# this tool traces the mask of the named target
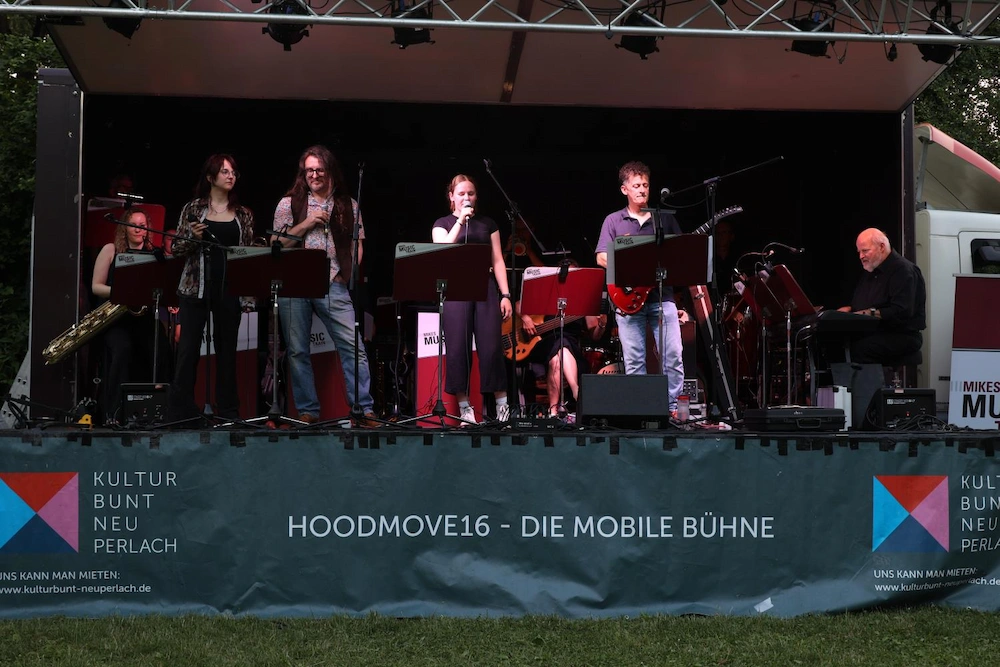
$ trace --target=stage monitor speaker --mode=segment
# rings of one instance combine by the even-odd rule
[[[577,422],[581,426],[609,427],[633,429],[652,428],[666,428],[670,423],[668,377],[663,375],[649,375],[585,374],[581,376]]]
[[[883,388],[874,395],[869,413],[873,418],[875,428],[881,430],[892,430],[898,428],[913,428],[916,424],[909,420],[923,415],[932,418],[936,416],[936,393],[934,389],[928,388],[919,389],[911,388]]]
[[[162,423],[165,418],[170,384],[164,383],[122,383],[121,388],[121,408],[120,421],[130,427],[142,427]]]

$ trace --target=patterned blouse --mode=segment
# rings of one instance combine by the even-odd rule
[[[336,245],[332,236],[324,226],[316,225],[306,234],[302,247],[313,249],[324,249],[330,261],[330,282],[332,283],[341,270]],[[295,224],[291,204],[291,197],[284,197],[279,202],[275,209],[273,228],[278,231],[284,232]],[[323,201],[317,200],[310,191],[308,198],[308,207],[306,218],[324,210],[333,210],[333,198]],[[359,223],[359,238],[362,242],[365,238],[363,221],[360,212],[358,203],[352,198],[352,213]]]
[[[198,222],[204,222],[209,210],[209,202],[203,198],[189,201],[182,209],[176,231],[179,236],[172,245],[172,255],[179,257],[186,257],[186,262],[182,272],[177,292],[181,296],[196,298],[204,298],[204,277],[205,273],[204,260],[198,243],[187,239],[193,239],[192,223],[191,218]],[[251,246],[253,242],[254,224],[252,212],[248,208],[241,206],[237,208],[235,218],[240,230],[240,246]],[[242,299],[244,304],[253,303],[253,299]]]

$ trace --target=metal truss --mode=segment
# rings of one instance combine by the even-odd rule
[[[831,41],[963,45],[1000,45],[1000,36],[979,35],[1000,12],[1000,0],[969,0],[953,5],[947,0],[937,0],[932,9],[927,0],[778,0],[767,6],[754,0],[424,0],[405,0],[402,11],[398,0],[374,7],[370,0],[327,0],[318,8],[313,8],[322,0],[271,0],[265,3],[242,0],[198,0],[199,7],[215,3],[213,10],[191,9],[196,0],[108,0],[112,6],[78,6],[45,4],[44,0],[0,0],[0,14],[31,15],[53,21],[87,17],[112,17],[130,19],[214,21],[448,30],[467,29],[499,31],[598,34],[610,38],[622,36],[770,39],[827,42]]]

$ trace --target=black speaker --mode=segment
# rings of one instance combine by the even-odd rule
[[[670,424],[668,376],[659,375],[585,374],[581,376],[578,406],[577,424],[587,427],[611,427],[632,429],[653,428],[665,428]]]
[[[163,422],[166,414],[168,395],[170,385],[165,383],[122,383],[121,388],[121,406],[120,421],[130,427],[147,426]]]
[[[911,388],[881,388],[872,399],[872,405],[869,411],[875,428],[881,430],[890,430],[901,427],[908,428],[916,428],[915,419],[921,416],[931,418],[936,417],[936,393],[934,389],[926,388],[919,389]]]

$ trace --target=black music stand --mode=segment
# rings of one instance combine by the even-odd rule
[[[605,288],[605,272],[601,268],[567,267],[531,267],[525,270],[522,283],[521,312],[536,315],[556,315],[559,319],[559,337],[563,340],[566,316],[584,316],[600,314],[602,295]],[[564,419],[567,413],[563,397],[564,358],[560,349],[560,364],[557,415]]]
[[[748,301],[762,325],[761,337],[764,347],[762,356],[763,362],[762,383],[763,389],[761,407],[767,407],[770,377],[768,371],[768,361],[769,347],[767,341],[767,327],[783,320],[785,324],[786,336],[786,404],[792,405],[792,354],[791,319],[815,314],[816,310],[786,265],[776,265],[769,271],[765,270],[760,272],[749,281],[744,293],[751,292]]]
[[[400,426],[433,418],[439,420],[442,428],[446,428],[446,417],[476,427],[458,416],[448,414],[443,401],[443,389],[442,370],[444,357],[443,334],[444,305],[446,297],[454,301],[482,301],[487,297],[488,289],[491,248],[488,244],[399,243],[396,247],[394,269],[394,298],[398,301],[425,301],[436,300],[438,304],[438,338],[437,399],[432,412],[396,422]]]
[[[276,244],[268,248],[250,247],[235,247],[230,250],[227,271],[227,287],[230,295],[262,297],[269,294],[271,307],[272,329],[272,362],[274,366],[275,378],[272,389],[272,403],[266,416],[256,417],[241,423],[257,425],[263,423],[269,428],[279,428],[283,425],[307,426],[305,422],[283,416],[279,406],[277,374],[278,352],[278,297],[307,298],[320,298],[326,295],[329,283],[330,261],[324,249],[283,248]]]
[[[161,255],[132,253],[119,253],[115,259],[115,279],[109,300],[113,303],[124,305],[130,308],[137,308],[149,305],[151,299],[153,304],[153,335],[154,349],[153,354],[152,383],[156,385],[159,356],[159,307],[164,306],[177,306],[179,302],[176,291],[166,288],[178,285],[185,261],[179,258],[168,258]]]
[[[658,243],[655,236],[616,237],[612,260],[614,271],[609,271],[608,282],[620,285],[647,287],[655,285],[662,300],[663,286],[680,287],[705,284],[710,280],[709,236],[698,234],[686,234],[663,237]],[[664,353],[663,347],[665,324],[661,307],[658,330],[661,361]]]

